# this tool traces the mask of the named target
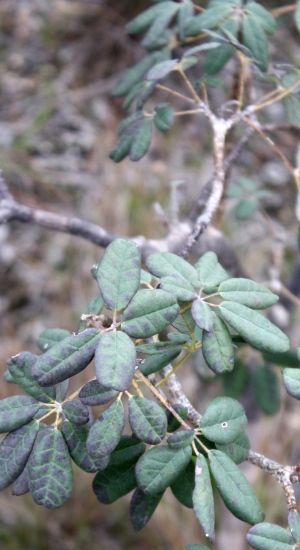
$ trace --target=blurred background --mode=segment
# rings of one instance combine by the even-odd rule
[[[166,228],[158,220],[153,206],[156,201],[168,210],[171,183],[177,180],[185,181],[179,191],[182,217],[190,210],[201,188],[210,177],[212,168],[211,139],[205,120],[189,117],[180,119],[167,135],[155,131],[149,154],[136,165],[127,160],[115,165],[107,156],[117,140],[117,127],[123,116],[122,100],[112,98],[109,92],[121,73],[142,58],[143,52],[137,38],[128,36],[124,29],[125,23],[151,3],[145,0],[17,0],[0,0],[0,165],[13,197],[25,204],[91,221],[120,236],[144,235],[153,238],[165,236]],[[98,291],[90,273],[91,266],[99,261],[102,250],[82,239],[15,222],[7,226],[0,226],[0,364],[2,374],[6,369],[6,359],[25,349],[37,353],[36,341],[42,329],[54,327],[76,330],[80,316],[89,301]],[[75,489],[71,500],[59,510],[51,511],[40,508],[28,496],[12,497],[10,488],[0,494],[0,550],[181,550],[188,544],[205,541],[192,511],[182,507],[168,490],[150,523],[140,534],[133,533],[129,519],[129,496],[108,507],[98,503],[91,489],[92,476],[76,469]],[[251,202],[255,194],[244,181],[251,179],[257,187],[267,189],[269,193],[249,217],[238,212],[234,192],[224,201],[215,231],[224,233],[243,270],[260,283],[266,279],[276,251],[282,252],[280,270],[283,283],[288,284],[297,263],[297,226],[294,210],[296,194],[290,173],[266,142],[256,137],[239,158],[239,166],[231,171],[229,185],[246,186],[245,199]],[[253,449],[281,462],[296,463],[300,456],[298,430],[299,407],[284,391],[278,366],[271,369],[280,382],[268,399],[277,402],[281,395],[281,407],[263,411],[249,391],[243,393],[242,400],[251,419],[248,431]],[[180,376],[184,387],[194,405],[203,411],[208,398],[231,391],[205,369],[200,357],[196,357]],[[263,473],[246,464],[243,468],[267,512],[267,520],[286,525],[285,501],[281,489]],[[272,58],[283,63],[296,63],[299,58],[299,36],[289,16],[280,18],[277,35],[270,48]],[[227,513],[222,503],[218,503],[217,521],[219,531],[217,549],[245,550],[248,546],[243,541],[248,527]],[[278,321],[289,332],[294,348],[299,346],[299,307],[278,312]],[[277,136],[281,148],[293,165],[300,132],[294,131]],[[282,106],[277,103],[268,110],[264,122],[287,122]],[[246,353],[243,359],[251,371],[262,361],[260,354]],[[20,391],[3,381],[0,385],[0,399]],[[269,1],[263,4],[273,9],[287,3]],[[215,104],[224,99],[224,90],[214,94]],[[84,383],[89,372],[78,376],[79,384]],[[285,241],[283,247],[276,238],[283,234]]]

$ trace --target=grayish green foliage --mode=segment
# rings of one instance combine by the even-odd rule
[[[14,381],[27,393],[39,401],[47,403],[55,400],[56,394],[55,387],[42,388],[32,377],[32,369],[38,358],[38,356],[26,351],[21,353],[8,359],[7,363],[9,371],[12,376]]]
[[[140,279],[141,262],[139,248],[133,243],[123,239],[115,239],[106,249],[97,270],[97,280],[104,299],[108,309],[120,311],[124,309],[138,290]]]
[[[219,263],[217,255],[213,252],[207,252],[196,262],[195,267],[198,273],[199,280],[204,286],[205,284],[204,288],[209,287],[217,288],[221,283],[229,278],[229,276]]]
[[[300,544],[300,519],[299,515],[297,511],[290,511],[288,514],[288,524],[293,540],[298,544]]]
[[[90,406],[102,405],[108,403],[112,399],[117,396],[118,390],[108,389],[99,383],[98,380],[92,380],[84,385],[81,389],[79,393],[79,398],[85,405]]]
[[[109,467],[118,467],[127,463],[127,462],[132,463],[132,461],[136,460],[144,453],[146,449],[146,445],[138,439],[133,436],[123,435],[120,439],[118,444],[110,456],[109,463]]]
[[[133,494],[130,504],[130,515],[132,526],[135,531],[140,531],[148,522],[151,518],[161,499],[163,495],[163,492],[152,495],[147,495],[138,487]]]
[[[180,474],[175,481],[170,487],[173,494],[179,502],[183,505],[188,508],[193,508],[193,499],[192,497],[195,486],[195,465],[193,457],[189,462],[184,470]]]
[[[183,302],[188,302],[194,300],[196,296],[195,290],[192,285],[190,285],[188,281],[179,275],[175,274],[176,275],[171,275],[162,277],[160,283],[159,287],[164,290],[168,291],[174,295],[178,301]]]
[[[149,256],[146,261],[146,265],[149,271],[155,276],[160,278],[166,276],[172,276],[177,275],[182,278],[186,279],[190,284],[196,288],[200,287],[197,272],[194,267],[187,262],[185,260],[174,254],[169,252],[164,252],[162,253],[156,253]]]
[[[232,278],[221,283],[218,289],[222,298],[230,301],[237,302],[253,309],[265,309],[275,304],[280,299],[267,288],[255,282],[248,279],[240,278],[236,279]]]
[[[251,486],[236,464],[224,453],[218,450],[211,450],[208,455],[212,475],[216,483],[217,488],[226,506],[235,516],[243,521],[253,524],[263,521],[264,517],[264,513],[262,508],[255,495]]]
[[[283,377],[283,381],[285,385],[286,389],[289,394],[297,399],[300,399],[300,370],[299,370],[292,368],[286,368],[282,370]]]
[[[214,317],[213,313],[208,305],[205,301],[199,299],[194,301],[191,308],[191,312],[194,319],[198,327],[208,332],[213,331],[214,323]]]
[[[53,346],[45,353],[38,358],[32,368],[32,374],[35,380],[43,387],[51,386],[65,380],[83,370],[87,367],[93,358],[97,346],[100,338],[100,335],[97,329],[90,328],[79,334],[69,336],[60,342]]]
[[[192,452],[191,447],[186,447],[178,451],[171,449],[167,446],[158,446],[160,447],[155,447],[146,452],[139,460],[136,466],[136,475],[138,486],[145,494],[156,494],[163,491],[172,484],[189,462]]]
[[[12,396],[4,399],[0,401],[0,433],[3,433],[15,430],[28,423],[34,416],[40,408],[40,404],[33,397],[25,396]]]
[[[195,469],[195,487],[193,493],[193,506],[197,519],[202,527],[207,538],[213,543],[215,536],[215,523],[214,500],[209,470],[206,459],[201,453],[197,457]]]
[[[62,432],[70,453],[70,455],[76,465],[86,472],[96,472],[105,468],[106,468],[109,462],[109,455],[102,458],[95,458],[88,454],[86,446],[86,441],[88,436],[89,430],[88,426],[82,425],[74,424],[67,419],[63,419],[62,426]]]
[[[156,354],[146,358],[143,363],[139,364],[139,370],[146,376],[147,376],[160,370],[172,362],[181,352],[182,346],[176,346],[176,347],[167,351],[163,353]]]
[[[61,432],[48,426],[46,429],[39,431],[33,449],[28,462],[28,469],[29,487],[33,500],[37,503],[51,509],[57,508],[61,506],[70,498],[73,487],[73,473],[70,456],[67,446]]]
[[[217,374],[221,374],[232,371],[234,364],[234,351],[231,336],[225,323],[213,312],[211,312],[213,319],[213,329],[209,332],[203,330],[202,345],[202,350],[205,361],[211,370]]]
[[[280,391],[279,380],[276,373],[270,365],[258,365],[253,374],[253,391],[256,401],[263,412],[268,415],[276,414],[280,407]]]
[[[119,498],[132,491],[136,486],[135,469],[136,459],[134,459],[130,462],[128,461],[124,464],[120,464],[117,469],[115,466],[109,466],[104,470],[96,474],[93,483],[93,490],[100,502],[104,504],[110,504],[114,502]]]
[[[72,399],[74,400],[67,401],[63,403],[62,408],[63,415],[66,419],[75,424],[79,425],[88,423],[89,419],[89,410],[87,406],[82,403],[79,399]]]
[[[167,429],[167,418],[165,412],[158,404],[151,400],[133,395],[129,400],[128,408],[130,426],[135,436],[146,443],[157,445],[165,436]]]
[[[251,528],[248,532],[246,538],[250,546],[256,550],[293,550],[294,546],[293,544],[293,540],[290,533],[285,529],[276,525],[270,523],[264,522],[266,523],[259,523]]]
[[[15,481],[12,488],[12,495],[15,496],[20,496],[25,494],[29,492],[29,488],[28,471],[26,466],[20,475]]]
[[[180,449],[192,444],[193,441],[195,436],[195,431],[192,429],[188,430],[179,431],[175,433],[168,438],[167,442],[170,448],[179,450]]]
[[[202,417],[200,427],[204,435],[209,440],[221,444],[226,444],[234,442],[237,438],[245,429],[247,425],[247,418],[243,407],[239,402],[229,397],[217,397],[209,403]]]
[[[51,347],[65,338],[71,334],[68,330],[58,328],[56,329],[45,329],[40,335],[37,341],[38,346],[43,352],[47,351]]]
[[[120,439],[124,426],[124,409],[121,401],[117,400],[103,412],[91,427],[87,440],[87,450],[93,457],[102,458],[110,454],[116,447]]]
[[[3,490],[19,477],[25,467],[33,446],[37,433],[39,429],[39,425],[37,421],[33,420],[32,421],[18,429],[11,432],[3,439],[0,445],[0,467],[1,471],[0,486],[0,490]]]
[[[228,455],[231,460],[237,464],[241,463],[247,459],[249,453],[250,447],[250,442],[248,437],[243,431],[233,442],[225,444],[220,444],[216,443],[217,449]]]
[[[136,350],[132,340],[124,333],[119,331],[117,332],[110,332],[103,334],[96,350],[95,359],[95,371],[97,379],[101,385],[110,389],[121,391],[125,391],[130,384],[134,376],[136,361]]]

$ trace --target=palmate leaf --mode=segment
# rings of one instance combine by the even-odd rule
[[[26,351],[18,354],[19,355],[14,356],[7,361],[8,369],[14,380],[24,391],[39,401],[46,403],[54,402],[56,395],[55,387],[43,388],[33,379],[32,373],[32,369],[38,358],[38,356]]]
[[[37,434],[39,430],[39,423],[33,419],[32,421],[18,429],[11,432],[3,439],[0,445],[0,468],[1,472],[0,483],[0,490],[3,490],[19,477],[24,469],[31,452]]]
[[[106,249],[97,270],[97,280],[104,299],[108,309],[120,311],[126,307],[137,291],[139,287],[140,279],[141,259],[138,247],[130,241],[123,239],[115,239]]]
[[[9,397],[0,401],[0,433],[5,433],[17,429],[31,421],[40,408],[41,404],[32,397],[26,396],[20,396],[15,396]]]
[[[93,406],[102,405],[108,403],[112,399],[117,396],[118,390],[108,389],[99,383],[98,380],[92,380],[86,384],[82,387],[79,393],[79,397],[82,402],[83,403],[88,406]]]
[[[265,309],[277,303],[279,297],[272,293],[272,291],[253,281],[243,278],[232,278],[221,283],[218,290],[222,298],[230,301],[237,302],[253,309]]]
[[[131,521],[134,531],[141,531],[151,518],[161,499],[164,493],[163,492],[152,495],[147,495],[138,487],[133,494],[130,504],[130,517]]]
[[[105,469],[109,462],[109,455],[103,458],[96,458],[89,455],[86,446],[86,442],[90,428],[84,425],[75,425],[64,417],[62,424],[62,433],[68,447],[71,458],[78,467],[87,472],[92,473]]]
[[[154,335],[160,332],[174,321],[179,312],[179,306],[174,296],[169,293],[162,290],[151,290],[145,289],[137,292],[125,310],[123,315],[122,330],[130,336],[136,338],[146,338]]]
[[[193,499],[192,497],[195,486],[195,464],[192,458],[186,467],[180,474],[175,481],[170,487],[173,494],[178,501],[183,505],[188,508],[193,508]]]
[[[116,447],[120,439],[124,426],[124,409],[121,401],[117,400],[104,411],[95,422],[90,429],[86,444],[88,452],[93,456],[98,458],[102,458],[110,454]]]
[[[207,538],[213,543],[215,536],[215,523],[214,500],[209,470],[206,459],[201,453],[197,457],[195,471],[195,487],[193,493],[193,506],[196,517],[204,531]]]
[[[182,278],[186,279],[192,286],[199,288],[200,286],[196,269],[183,259],[175,254],[168,252],[158,253],[152,254],[148,257],[146,261],[146,265],[149,271],[155,276],[160,278],[166,276],[172,276],[177,275]]]
[[[241,304],[230,302],[222,302],[220,305],[220,310],[224,318],[232,327],[239,334],[249,343],[254,347],[260,350],[275,353],[286,352],[290,346],[288,337],[277,327],[259,313]]]
[[[130,426],[135,436],[146,443],[157,445],[165,436],[167,429],[167,418],[165,412],[158,404],[151,400],[133,395],[129,400],[129,420]]]
[[[79,399],[72,399],[74,400],[67,401],[62,404],[62,413],[65,418],[71,422],[79,425],[88,423],[90,414],[88,407],[82,403]]]
[[[285,529],[277,525],[265,522],[266,523],[259,523],[251,528],[246,535],[246,539],[249,545],[256,550],[293,550],[294,548],[293,540],[289,532]]]
[[[211,450],[208,455],[212,475],[215,480],[217,488],[226,506],[235,516],[243,521],[253,524],[263,521],[264,517],[264,513],[262,508],[255,495],[251,486],[236,464],[224,453],[218,450]]]
[[[83,332],[76,335],[72,335],[66,338],[52,347],[45,353],[38,358],[32,368],[32,374],[34,378],[42,387],[49,386],[61,382],[83,370],[87,367],[93,358],[100,337],[99,330],[90,327]]]
[[[111,504],[121,497],[132,491],[137,486],[135,475],[136,458],[130,462],[129,461],[124,464],[120,464],[117,469],[115,466],[109,466],[104,470],[97,473],[93,481],[93,490],[100,502],[104,504]]]
[[[53,328],[55,329],[45,329],[40,335],[37,342],[38,347],[44,352],[48,350],[48,349],[65,338],[71,334],[68,330],[57,328],[58,329]]]
[[[134,376],[136,361],[136,349],[131,339],[124,333],[119,331],[117,332],[110,332],[103,335],[96,350],[95,359],[95,374],[100,384],[109,389],[124,391],[128,388]]]
[[[190,446],[182,449],[178,451],[171,449],[167,446],[158,446],[160,447],[155,447],[146,452],[138,461],[136,467],[136,477],[139,488],[146,494],[156,494],[163,491],[172,484],[180,473],[186,466],[191,458],[192,450]]]
[[[28,463],[28,469],[29,487],[33,500],[37,503],[51,509],[57,508],[63,505],[71,496],[73,487],[73,473],[71,461],[67,445],[60,431],[51,427],[47,427],[46,429],[39,431]]]
[[[207,439],[216,443],[223,444],[231,443],[237,439],[241,432],[243,432],[247,425],[247,418],[243,407],[239,402],[229,397],[217,397],[210,402],[203,415],[200,425],[202,432]]]
[[[234,353],[231,335],[225,323],[213,312],[211,312],[213,319],[213,329],[209,332],[203,330],[202,345],[202,351],[205,362],[211,370],[217,374],[221,374],[232,371],[234,366]]]

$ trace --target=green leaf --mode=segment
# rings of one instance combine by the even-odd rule
[[[78,467],[87,472],[92,473],[106,468],[109,462],[109,455],[103,458],[96,458],[89,455],[86,448],[86,442],[90,428],[84,425],[76,425],[72,423],[67,419],[63,419],[62,426],[62,433],[68,447],[71,458]]]
[[[192,429],[188,430],[185,430],[179,431],[175,433],[168,438],[167,442],[170,448],[176,450],[181,449],[189,445],[191,445],[195,437],[195,431]]]
[[[224,395],[228,397],[234,398],[238,398],[246,389],[249,383],[250,379],[250,372],[246,364],[242,362],[239,358],[235,358],[234,363],[234,367],[232,371],[222,375],[223,389]]]
[[[151,283],[153,279],[152,275],[147,271],[143,269],[141,269],[140,285],[141,284],[151,284]]]
[[[117,467],[117,468],[121,465],[128,463],[132,463],[135,459],[136,462],[140,456],[145,453],[146,448],[146,444],[132,436],[124,435],[123,437],[122,435],[118,444],[110,456],[109,463],[109,467]]]
[[[195,464],[193,460],[190,460],[186,467],[180,474],[175,481],[170,487],[175,498],[183,505],[188,508],[193,508],[193,499],[192,497],[195,486]]]
[[[181,345],[164,353],[156,354],[146,358],[143,362],[138,365],[140,371],[145,377],[160,370],[171,363],[181,352],[182,347]]]
[[[104,411],[94,423],[90,429],[86,444],[87,446],[88,453],[94,457],[102,458],[110,454],[116,447],[120,439],[124,426],[124,409],[121,401],[117,400]]]
[[[193,302],[191,309],[191,313],[199,328],[203,329],[209,332],[213,330],[214,322],[214,317],[213,313],[207,303],[200,299],[198,299]]]
[[[174,120],[174,115],[175,111],[168,103],[163,103],[156,106],[155,109],[153,121],[157,129],[162,132],[165,132],[169,130],[173,124]]]
[[[28,464],[28,475],[30,492],[34,501],[39,504],[51,509],[57,508],[63,505],[71,496],[73,487],[73,473],[71,461],[68,449],[64,439],[60,431],[51,427],[47,427],[46,429],[39,431]]]
[[[172,351],[176,351],[179,345],[175,342],[157,341],[155,342],[138,345],[136,347],[136,351],[140,352],[147,355],[154,355],[158,356],[166,352]]]
[[[234,52],[234,48],[229,44],[220,44],[220,48],[210,50],[207,54],[205,59],[204,68],[205,74],[209,76],[214,76],[218,74],[224,67],[232,56]]]
[[[112,95],[115,97],[123,96],[129,93],[137,83],[138,85],[150,68],[164,58],[163,52],[155,52],[147,56],[138,63],[128,70],[123,73],[121,77],[117,82],[112,91]]]
[[[207,439],[216,443],[222,444],[226,444],[234,442],[247,425],[247,419],[243,406],[237,401],[228,397],[217,397],[210,402],[203,415],[200,425],[202,432]]]
[[[130,161],[137,161],[141,159],[147,152],[149,148],[151,142],[152,134],[152,122],[151,118],[147,118],[145,117],[135,130],[133,137],[133,141],[130,150]]]
[[[266,351],[274,353],[286,352],[290,346],[288,337],[277,327],[259,313],[243,305],[232,302],[222,302],[220,305],[220,310],[224,318],[232,327],[239,334],[249,343],[254,347],[262,351]]]
[[[25,494],[29,492],[28,470],[26,466],[23,471],[20,475],[15,481],[12,488],[12,495],[15,496],[20,496]]]
[[[178,301],[183,302],[188,302],[194,300],[197,296],[194,289],[192,285],[189,284],[187,280],[180,276],[176,274],[176,275],[165,276],[161,278],[159,288],[167,291],[174,295]]]
[[[98,501],[104,504],[111,504],[121,497],[132,491],[136,486],[135,469],[136,459],[130,463],[120,464],[117,469],[115,466],[109,466],[104,470],[97,473],[93,481],[93,490],[97,497]]]
[[[189,22],[194,15],[194,6],[192,1],[188,0],[187,1],[181,4],[178,13],[177,19],[179,31],[180,40],[184,42],[186,35],[186,29]]]
[[[79,397],[84,404],[88,406],[93,406],[102,405],[108,403],[112,399],[118,395],[118,391],[110,389],[109,390],[105,387],[100,384],[97,380],[92,380],[83,386],[80,391]]]
[[[130,336],[136,338],[146,338],[155,335],[163,330],[175,320],[179,312],[179,306],[175,298],[169,293],[162,290],[152,290],[145,289],[138,291],[125,310],[123,315],[122,330]]]
[[[150,255],[146,260],[146,265],[149,271],[155,276],[160,278],[166,276],[172,276],[176,275],[187,280],[191,285],[197,288],[200,286],[196,269],[183,259],[175,254],[168,252],[162,252]]]
[[[243,278],[233,278],[226,281],[222,282],[218,289],[222,298],[230,301],[237,302],[253,309],[265,309],[277,303],[279,297],[272,293],[272,291],[265,287],[251,280]]]
[[[205,43],[192,47],[185,51],[183,55],[183,59],[189,56],[192,56],[197,53],[208,50],[218,48],[221,46],[220,42],[207,42],[209,43]]]
[[[1,470],[0,487],[0,491],[7,487],[20,476],[24,469],[31,452],[37,434],[39,430],[39,423],[33,419],[32,421],[18,429],[11,432],[1,441],[0,448],[0,466]]]
[[[299,368],[300,364],[297,354],[297,352],[295,349],[291,349],[286,352],[279,355],[270,353],[262,353],[262,356],[264,360],[268,363],[272,363],[276,365]]]
[[[283,377],[283,381],[287,391],[291,396],[297,399],[300,399],[300,369],[289,368],[285,368],[282,372]]]
[[[257,210],[259,206],[259,201],[255,198],[246,198],[248,199],[243,199],[239,201],[235,208],[235,215],[238,220],[245,220],[251,217]]]
[[[132,341],[127,335],[120,331],[116,332],[109,332],[102,335],[100,342],[96,350],[95,359],[95,374],[100,384],[107,388],[121,391],[125,391],[131,383],[134,376],[136,361],[136,350]]]
[[[173,343],[178,344],[184,344],[190,340],[189,336],[188,335],[172,332],[171,332],[167,334],[168,339]]]
[[[297,28],[300,34],[300,1],[298,0],[294,18],[295,19],[295,23]]]
[[[247,459],[249,453],[250,447],[250,443],[249,439],[243,431],[232,443],[224,444],[216,444],[217,449],[223,452],[236,464],[241,463]]]
[[[292,538],[289,532],[285,529],[279,526],[270,523],[264,522],[266,523],[259,523],[255,526],[251,527],[246,536],[246,539],[250,546],[256,550],[293,550],[294,547]]]
[[[51,348],[51,347],[70,335],[71,333],[67,330],[58,328],[56,329],[45,329],[40,335],[37,342],[38,347],[44,352]]]
[[[215,540],[215,526],[214,500],[209,470],[206,459],[202,454],[199,454],[196,460],[195,475],[195,488],[193,492],[193,506],[196,517],[204,531],[206,537],[212,542]]]
[[[229,276],[220,264],[219,264],[217,255],[213,252],[207,252],[199,259],[195,265],[198,274],[199,280],[203,285],[210,287],[218,287],[221,283],[229,278]]]
[[[42,387],[54,385],[80,372],[86,368],[94,357],[95,350],[100,338],[99,330],[90,328],[79,334],[69,336],[49,349],[49,350],[38,358],[32,368],[32,374],[34,378]]]
[[[136,97],[144,90],[149,87],[147,82],[143,81],[144,82],[139,82],[132,87],[128,94],[127,94],[122,106],[124,110],[128,110],[131,106]]]
[[[213,319],[213,330],[209,332],[203,330],[202,343],[202,351],[205,362],[214,373],[221,374],[232,371],[234,366],[234,353],[232,341],[230,333],[225,323],[213,312],[211,312]]]
[[[225,3],[214,7],[210,7],[203,12],[196,16],[188,22],[186,29],[186,36],[196,36],[203,32],[203,30],[215,28],[221,24],[224,18],[226,18],[231,13],[232,6],[224,2]]]
[[[18,396],[9,397],[0,401],[0,433],[8,432],[17,429],[31,421],[34,416],[40,408],[40,404],[33,397],[16,395]]]
[[[242,31],[243,35],[243,44],[249,49],[259,66],[262,71],[266,71],[268,66],[268,43],[263,29],[261,25],[259,20],[250,16],[243,17]]]
[[[68,390],[69,384],[69,379],[66,380],[56,385],[56,401],[61,403],[65,398]]]
[[[263,412],[268,415],[273,415],[277,413],[280,407],[280,387],[278,377],[272,368],[268,365],[261,365],[256,367],[253,376],[253,391],[256,401]]]
[[[163,492],[152,495],[145,495],[141,489],[137,488],[133,494],[130,504],[130,517],[131,521],[134,531],[140,531],[148,522],[151,518],[161,499],[163,495]]]
[[[250,14],[263,29],[267,34],[273,35],[275,31],[276,25],[276,21],[269,11],[259,4],[255,2],[248,2],[246,6],[246,11],[251,13]]]
[[[168,427],[167,429],[168,433],[171,433],[178,429],[181,425],[177,419],[177,418],[173,416],[173,414],[168,410],[166,413],[168,421]],[[187,417],[188,411],[187,407],[186,407],[179,403],[176,403],[171,406],[184,421]]]
[[[212,475],[215,480],[217,488],[225,504],[232,514],[243,521],[253,524],[263,521],[264,517],[264,513],[262,508],[255,495],[251,486],[236,464],[224,453],[218,450],[211,450],[208,455]]]
[[[3,380],[7,383],[16,383],[14,379],[9,371],[10,370],[6,370],[3,374]]]
[[[291,124],[296,125],[300,124],[300,103],[299,98],[291,94],[286,96],[282,99],[282,103],[289,120]]]
[[[130,135],[126,135],[122,136],[120,140],[110,152],[109,157],[112,160],[116,163],[120,162],[129,155],[134,138],[134,137],[131,133]]]
[[[191,338],[192,334],[193,334],[196,327],[196,323],[192,316],[191,310],[189,309],[182,313],[173,321],[172,326],[178,330],[179,332],[187,335]]]
[[[136,396],[132,396],[129,400],[128,409],[129,421],[132,431],[136,437],[145,442],[156,446],[165,436],[167,429],[167,418],[163,409],[156,403],[148,399]]]
[[[56,393],[55,387],[43,388],[33,379],[32,373],[32,369],[38,358],[38,356],[26,351],[20,353],[7,360],[7,364],[9,371],[12,376],[14,381],[27,393],[39,401],[47,403],[54,402]]]
[[[140,279],[141,259],[138,247],[130,241],[122,239],[116,239],[107,247],[98,267],[97,274],[97,280],[104,299],[108,309],[120,311],[126,307],[137,291],[139,287]]]
[[[167,1],[161,4],[161,10],[159,15],[152,24],[150,28],[140,44],[146,49],[153,49],[161,46],[168,43],[168,34],[165,38],[165,30],[179,9],[179,5],[174,3],[175,2]]]
[[[300,519],[299,515],[297,511],[290,511],[288,514],[288,523],[291,534],[294,541],[298,544],[300,543]]]
[[[148,81],[157,80],[159,80],[163,78],[169,74],[174,68],[177,65],[178,59],[173,59],[169,60],[163,61],[153,66],[148,72],[146,77]]]
[[[145,31],[153,22],[157,18],[161,16],[164,12],[164,6],[157,5],[151,7],[140,14],[127,24],[125,28],[128,33],[133,34],[139,33]],[[167,1],[167,10],[173,2]]]
[[[182,470],[186,467],[191,457],[192,451],[191,447],[186,447],[178,451],[171,449],[167,446],[158,446],[160,447],[155,447],[146,452],[139,460],[136,466],[136,475],[138,486],[145,494],[156,494],[162,492],[173,483]]]
[[[87,406],[82,403],[79,399],[72,399],[74,400],[67,401],[62,404],[62,412],[64,417],[71,422],[78,425],[85,424],[89,421],[89,410]]]

